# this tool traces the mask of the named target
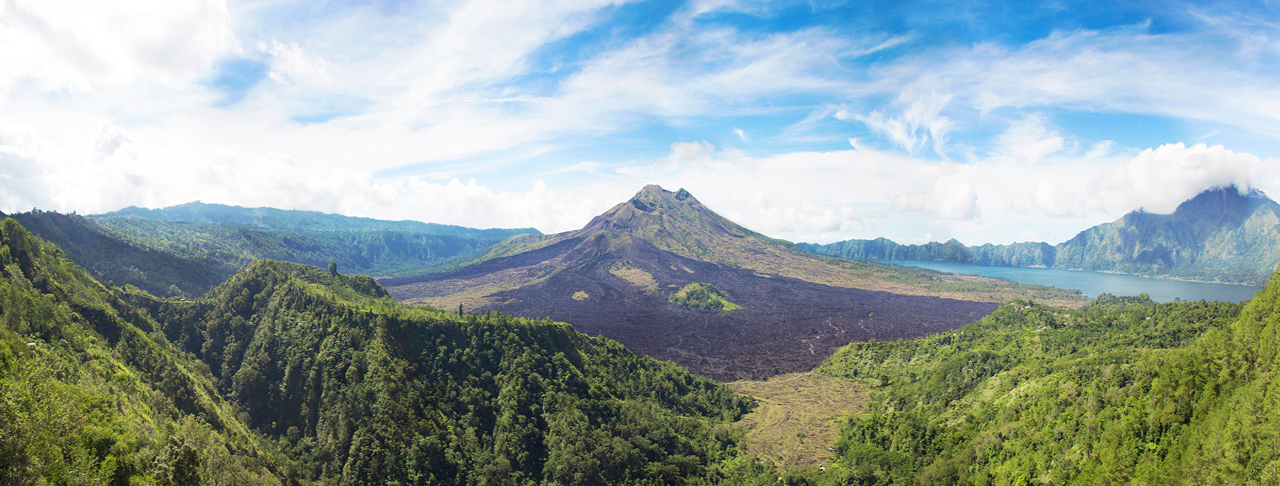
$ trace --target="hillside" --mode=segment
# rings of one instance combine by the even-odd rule
[[[1070,311],[1021,302],[1006,304],[986,319],[953,331],[910,341],[849,344],[823,363],[816,372],[864,384],[872,391],[870,409],[849,417],[835,446],[838,466],[817,484],[1273,484],[1277,479],[1280,451],[1274,445],[1274,432],[1280,422],[1280,392],[1273,385],[1280,342],[1275,324],[1280,313],[1280,281],[1275,280],[1248,304],[1189,302],[1156,304],[1148,299],[1103,296],[1086,309]]]
[[[277,484],[292,463],[238,419],[236,408],[219,395],[205,366],[187,358],[158,335],[161,323],[127,302],[121,289],[104,287],[70,261],[60,249],[29,234],[14,218],[0,222],[0,413],[0,483],[13,485],[56,484],[195,484],[203,480],[225,484]]]
[[[672,360],[702,375],[723,379],[762,378],[785,372],[808,371],[837,347],[853,340],[906,338],[949,329],[981,318],[996,307],[995,301],[1021,297],[1058,300],[1067,304],[1084,302],[1078,293],[983,278],[954,276],[894,266],[817,257],[800,251],[789,243],[764,237],[717,215],[688,193],[647,186],[631,199],[595,218],[580,230],[553,235],[514,237],[457,270],[417,277],[384,279],[380,282],[400,301],[446,308],[493,309],[528,317],[546,317],[572,323],[577,330],[616,339],[639,353]],[[741,308],[734,310],[698,310],[672,302],[669,296],[694,283],[706,284],[725,294],[719,298]]]
[[[1005,266],[1041,266],[1054,268],[1127,273],[1147,276],[1254,285],[1261,287],[1280,262],[1280,205],[1256,190],[1242,195],[1235,186],[1208,190],[1183,203],[1171,214],[1155,214],[1137,210],[1116,221],[1084,230],[1071,239],[1055,246],[1044,243],[1022,243],[968,247],[953,239],[945,243],[932,242],[924,245],[900,245],[886,239],[846,241],[823,245],[801,243],[799,247],[814,253],[852,259],[940,261]]]
[[[533,228],[497,229],[479,229],[414,221],[390,221],[323,213],[313,211],[285,210],[263,207],[255,208],[196,202],[156,209],[131,207],[108,213],[88,217],[100,222],[109,219],[123,217],[131,217],[161,221],[182,221],[200,223],[239,224],[289,232],[340,231],[345,232],[389,231],[397,233],[437,235],[471,239],[502,239],[521,234],[541,234]]]
[[[66,215],[55,212],[33,211],[10,215],[28,231],[56,245],[73,261],[89,272],[95,279],[112,282],[119,286],[133,285],[154,295],[168,297],[198,297],[233,274],[238,267],[234,261],[225,261],[175,253],[158,247],[150,240],[135,238],[102,226],[89,219],[74,214]]]

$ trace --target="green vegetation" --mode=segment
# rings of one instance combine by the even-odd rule
[[[399,305],[374,280],[291,263],[264,261],[251,265],[198,301],[161,300],[133,287],[104,287],[68,260],[59,249],[27,233],[16,221],[6,218],[0,232],[0,404],[0,482],[7,484],[675,484],[738,484],[774,475],[774,471],[743,456],[742,433],[730,425],[753,407],[750,400],[672,364],[633,354],[612,340],[584,336],[565,324],[496,314],[457,314]]]
[[[297,464],[296,474],[302,479],[387,483],[472,484],[492,481],[578,483],[670,482],[680,477],[717,477],[717,465],[736,456],[739,435],[727,424],[748,411],[750,402],[709,380],[694,377],[675,365],[632,354],[614,341],[577,334],[566,324],[523,319],[495,313],[460,314],[397,305],[368,277],[335,276],[316,268],[266,261],[252,265],[197,303],[176,303],[137,296],[140,304],[163,320],[169,340],[206,362],[221,394],[235,397],[251,426],[276,439]]]
[[[90,220],[76,215],[65,215],[54,212],[33,211],[10,216],[27,230],[56,245],[71,259],[86,270],[96,279],[122,286],[132,285],[158,296],[191,298],[202,295],[234,273],[237,266],[230,263],[175,254],[150,244],[147,240],[133,238],[97,224]]]
[[[1198,302],[1156,304],[1148,298],[1101,297],[1083,310],[1062,310],[1019,301],[1003,306],[986,319],[954,331],[911,341],[855,343],[841,349],[816,371],[862,383],[872,388],[872,402],[866,413],[850,416],[836,445],[839,468],[812,479],[816,482],[842,484],[1169,484],[1274,483],[1280,470],[1280,450],[1274,447],[1274,432],[1280,424],[1280,395],[1271,385],[1280,347],[1276,324],[1280,283],[1274,283],[1247,305]]]
[[[741,306],[728,301],[724,292],[707,283],[696,282],[687,285],[668,297],[668,301],[693,310],[716,310],[729,311],[742,309]]]
[[[144,311],[123,301],[121,289],[107,289],[69,261],[61,250],[27,233],[14,219],[5,219],[0,225],[0,401],[0,484],[278,484],[279,473],[289,467],[289,460],[237,419],[235,407],[218,396],[205,366],[184,357],[155,332],[161,326]]]

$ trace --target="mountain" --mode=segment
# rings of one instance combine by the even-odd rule
[[[440,235],[474,239],[502,239],[521,234],[541,234],[533,228],[499,229],[478,229],[413,221],[389,221],[297,210],[284,210],[272,208],[248,208],[226,205],[197,202],[157,209],[130,207],[112,212],[88,217],[110,226],[105,220],[122,217],[134,217],[162,221],[183,221],[201,223],[240,224],[290,232],[331,231],[361,232],[368,231],[389,231],[402,233]]]
[[[1172,214],[1157,214],[1136,210],[1114,222],[1086,229],[1067,241],[1055,246],[1044,243],[1022,243],[968,247],[953,239],[943,244],[900,245],[882,238],[874,240],[851,240],[823,245],[801,243],[799,247],[814,253],[853,259],[940,261],[1005,266],[1032,266],[1126,273],[1148,276],[1263,286],[1280,261],[1280,205],[1257,190],[1242,193],[1234,186],[1207,190],[1180,205]]]
[[[670,363],[632,354],[615,341],[578,334],[565,324],[492,313],[462,315],[396,304],[372,278],[332,273],[304,265],[270,261],[255,262],[199,300],[162,300],[138,290],[103,286],[69,260],[60,249],[27,232],[15,219],[4,219],[0,233],[0,484],[57,484],[741,484],[777,473],[742,454],[740,433],[728,425],[754,406],[749,398]]]
[[[714,213],[685,190],[671,192],[652,184],[575,231],[552,235],[528,235],[511,238],[457,270],[422,276],[379,280],[393,296],[405,303],[431,305],[442,308],[495,309],[521,316],[544,317],[570,322],[577,330],[618,340],[636,352],[677,362],[700,374],[726,380],[765,377],[788,371],[808,371],[838,346],[854,340],[904,338],[949,329],[981,318],[996,307],[994,300],[1028,295],[1079,303],[1080,295],[1045,287],[1027,287],[993,279],[965,278],[864,262],[849,262],[806,254],[790,243],[762,236]],[[691,284],[705,284],[703,293],[715,294],[715,311],[671,301]]]
[[[484,230],[407,221],[394,222],[316,213],[193,203],[159,210],[130,208],[113,213],[86,217],[39,210],[11,215],[29,231],[56,244],[95,278],[121,285],[133,285],[157,296],[194,298],[203,294],[245,266],[259,259],[274,259],[319,266],[335,262],[341,271],[381,275],[415,275],[457,259],[474,256],[509,236],[537,230]],[[187,221],[181,218],[223,221],[218,223]]]
[[[117,216],[98,220],[101,225],[150,247],[181,256],[224,264],[236,269],[260,259],[273,259],[318,266],[335,262],[341,271],[385,276],[422,274],[425,269],[446,264],[451,260],[476,255],[502,240],[387,230],[307,230],[287,231],[246,224],[169,221]]]

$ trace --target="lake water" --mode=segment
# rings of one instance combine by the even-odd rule
[[[1252,298],[1261,288],[1252,286],[1157,279],[1130,275],[1059,269],[991,266],[969,264],[903,260],[893,260],[886,263],[917,267],[945,272],[1001,278],[1024,284],[1043,285],[1067,289],[1077,289],[1090,298],[1106,293],[1131,296],[1146,293],[1157,302],[1168,302],[1177,298],[1194,301],[1200,300],[1238,302]]]

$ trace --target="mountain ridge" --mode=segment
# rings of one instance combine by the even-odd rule
[[[240,206],[204,203],[199,200],[178,205],[153,209],[132,206],[112,212],[86,216],[96,221],[119,217],[134,217],[165,221],[186,221],[202,223],[245,224],[286,231],[380,231],[384,230],[483,239],[500,239],[522,234],[541,234],[536,228],[490,229],[480,229],[411,220],[393,221],[301,210],[288,210],[266,207],[249,208]]]
[[[945,243],[930,242],[924,245],[901,245],[883,238],[872,240],[849,240],[825,245],[800,243],[798,247],[814,253],[853,259],[937,261],[1002,266],[1041,266],[1051,268],[1125,273],[1153,277],[1262,286],[1280,263],[1280,205],[1256,189],[1242,193],[1235,185],[1209,189],[1182,203],[1170,214],[1149,213],[1139,209],[1126,214],[1116,221],[1085,229],[1072,238],[1058,245],[1036,242],[996,245],[966,246],[953,239]]]

